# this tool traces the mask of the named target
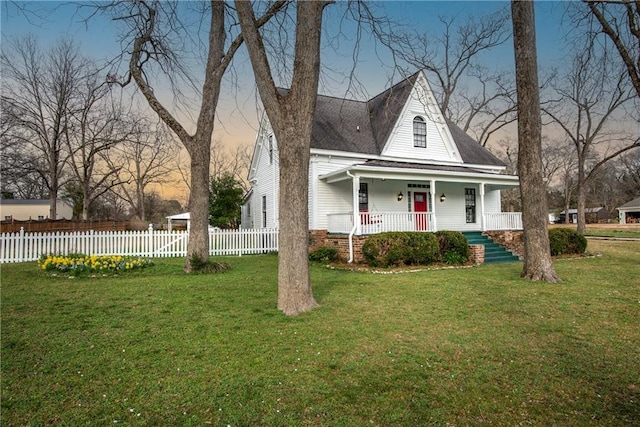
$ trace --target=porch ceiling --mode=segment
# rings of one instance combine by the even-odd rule
[[[364,163],[353,165],[318,177],[328,183],[332,183],[350,179],[349,173],[364,178],[391,179],[409,181],[425,181],[432,180],[452,182],[481,182],[489,186],[489,189],[504,189],[518,187],[519,181],[517,176],[499,174],[492,171],[469,167],[454,165],[443,165],[397,162],[378,160],[371,160]]]

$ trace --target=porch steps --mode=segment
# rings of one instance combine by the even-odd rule
[[[485,248],[485,257],[484,264],[514,262],[519,261],[519,257],[515,255],[510,251],[491,240],[488,236],[484,235],[480,232],[463,232],[468,241],[469,244],[482,244]]]

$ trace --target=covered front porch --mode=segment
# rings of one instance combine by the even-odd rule
[[[333,203],[325,205],[323,209],[312,209],[320,215],[324,214],[327,218],[315,218],[316,223],[326,225],[327,233],[358,235],[365,235],[395,231],[417,231],[434,232],[440,230],[470,231],[505,230],[522,230],[521,212],[501,212],[500,190],[514,188],[519,185],[517,177],[498,173],[458,166],[426,165],[414,165],[410,167],[393,165],[365,164],[356,165],[321,176],[319,194],[333,199]]]

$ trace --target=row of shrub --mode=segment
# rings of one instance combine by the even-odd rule
[[[463,264],[468,260],[468,241],[462,233],[453,231],[440,231],[435,233],[413,232],[392,232],[377,234],[369,237],[362,248],[363,256],[367,264],[376,267],[388,267],[408,265],[426,265],[441,262],[448,264]]]
[[[434,263],[443,263],[453,265],[466,263],[469,253],[468,241],[462,233],[454,231],[439,231],[434,233],[414,232],[388,232],[369,236],[362,248],[363,256],[367,264],[377,267],[389,267],[407,265],[426,265]],[[574,230],[566,228],[554,228],[549,231],[550,249],[553,256],[569,254],[581,254],[586,251],[587,241],[583,235]],[[309,257],[311,261],[332,262],[338,260],[338,250],[334,247],[323,246],[312,252]]]

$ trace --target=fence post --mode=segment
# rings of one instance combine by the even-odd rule
[[[150,223],[148,227],[148,238],[147,257],[152,257],[153,253],[153,224]]]
[[[25,260],[23,258],[24,254],[24,242],[25,234],[24,227],[20,227],[20,235],[18,243],[18,254],[17,252],[19,262],[21,262]]]

